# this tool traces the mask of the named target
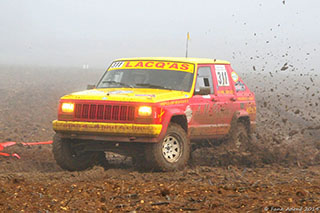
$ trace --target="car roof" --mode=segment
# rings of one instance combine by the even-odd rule
[[[230,64],[230,62],[223,60],[212,59],[206,58],[200,58],[174,57],[135,57],[131,58],[122,58],[114,60],[116,61],[121,61],[140,60],[147,60],[164,61],[168,61],[183,62],[201,64]]]

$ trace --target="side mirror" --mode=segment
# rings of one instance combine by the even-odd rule
[[[207,95],[211,93],[210,88],[211,87],[200,87],[200,89],[199,90],[195,90],[195,93],[193,94],[198,95]]]
[[[94,89],[96,88],[96,85],[87,85],[87,90]]]

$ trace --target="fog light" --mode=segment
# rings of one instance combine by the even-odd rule
[[[69,113],[70,113],[74,111],[74,104],[72,103],[63,103],[61,108],[62,110],[62,112]]]
[[[138,115],[141,116],[150,116],[152,113],[152,108],[149,106],[141,106],[140,108],[139,106]]]

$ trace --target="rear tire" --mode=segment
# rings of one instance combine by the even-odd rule
[[[241,153],[249,151],[251,147],[251,141],[248,133],[248,129],[247,128],[243,122],[238,122],[237,121],[236,126],[234,126],[230,133],[229,140],[230,140],[229,143],[231,143],[233,147],[234,150],[236,150]]]
[[[57,163],[62,169],[70,171],[80,171],[85,170],[91,168],[96,165],[100,165],[101,166],[106,167],[107,163],[106,159],[105,154],[103,151],[95,152],[84,152],[80,154],[76,152],[76,150],[74,146],[73,145],[73,141],[69,139],[64,139],[59,136],[56,134],[53,139],[53,154],[55,159]]]
[[[171,123],[168,127],[166,134],[164,138],[161,142],[153,144],[147,144],[145,151],[146,160],[146,164],[147,169],[150,169],[160,171],[173,171],[180,170],[184,169],[188,162],[190,155],[190,142],[184,129],[179,125],[175,123]]]

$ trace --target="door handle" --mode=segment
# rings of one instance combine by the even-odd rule
[[[217,100],[214,96],[211,100],[212,102],[216,102]]]
[[[231,97],[230,100],[232,101],[236,101],[236,98],[235,97]]]

